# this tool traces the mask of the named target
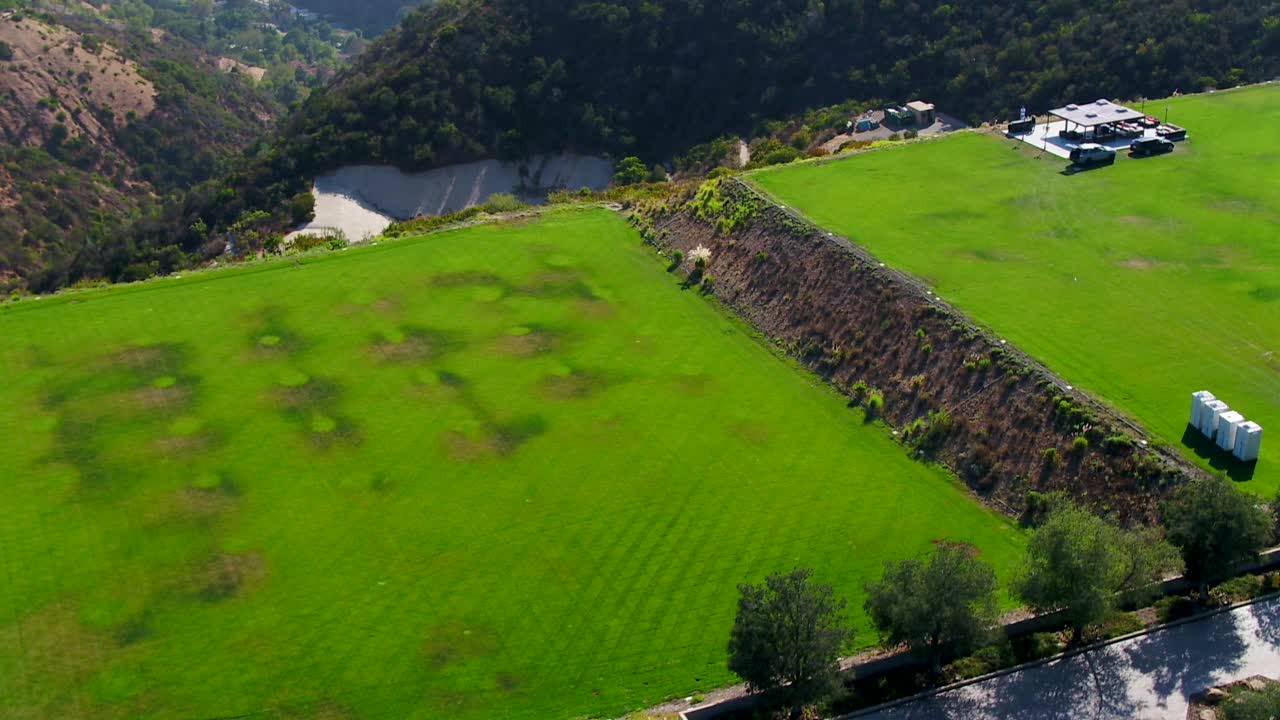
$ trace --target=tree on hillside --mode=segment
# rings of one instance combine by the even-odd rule
[[[614,180],[617,185],[628,185],[635,184],[645,181],[648,171],[643,163],[638,157],[632,156],[628,156],[619,161],[616,170]]]
[[[1271,517],[1268,512],[1257,504],[1254,498],[1235,489],[1224,477],[1189,483],[1180,487],[1162,507],[1163,518],[1171,542],[1180,549],[1185,563],[1187,579],[1198,583],[1203,598],[1210,583],[1228,577],[1239,563],[1250,559],[1268,544],[1273,532]]]
[[[867,585],[868,596],[864,606],[887,647],[905,643],[928,660],[932,678],[937,678],[944,656],[964,654],[979,645],[997,619],[995,572],[988,564],[978,559],[973,548],[960,544],[941,544],[929,558],[918,557],[887,564],[881,581]]]
[[[1179,568],[1177,551],[1161,538],[1158,530],[1148,528],[1122,529],[1060,497],[1055,499],[1043,523],[1031,533],[1024,562],[1012,584],[1013,593],[1034,609],[1041,612],[1064,610],[1073,631],[1073,642],[1079,640],[1086,626],[1106,618],[1123,598],[1138,600],[1138,595],[1151,592],[1154,584],[1166,574]]]
[[[836,598],[831,585],[813,582],[810,569],[798,569],[786,574],[772,574],[760,585],[741,584],[737,614],[728,646],[730,670],[744,679],[753,692],[776,691],[793,710],[822,699],[834,689],[838,675],[839,650],[854,637],[843,616],[846,601]]]

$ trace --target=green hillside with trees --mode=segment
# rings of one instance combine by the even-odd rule
[[[1153,3],[1037,0],[1012,5],[970,2],[751,0],[733,3],[651,2],[644,0],[448,0],[415,12],[377,41],[326,89],[312,93],[290,116],[273,142],[257,148],[241,170],[204,185],[143,224],[100,270],[110,278],[123,277],[127,268],[151,264],[163,273],[199,258],[198,249],[222,239],[244,254],[297,219],[288,204],[320,173],[351,163],[385,163],[411,171],[489,157],[508,158],[563,151],[638,156],[647,164],[667,161],[687,148],[730,132],[742,132],[810,108],[847,100],[927,98],[971,122],[1000,117],[1021,106],[1042,108],[1069,98],[1157,96],[1269,78],[1280,72],[1280,2],[1264,0]]]

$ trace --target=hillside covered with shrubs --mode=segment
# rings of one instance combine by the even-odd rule
[[[258,149],[241,170],[204,185],[138,227],[124,258],[106,268],[112,278],[123,268],[155,262],[174,248],[190,261],[199,260],[198,248],[228,244],[238,252],[254,252],[257,239],[281,231],[296,218],[289,205],[322,172],[352,163],[392,164],[408,171],[485,158],[512,158],[567,151],[639,156],[646,164],[669,161],[691,146],[733,132],[746,132],[813,107],[854,99],[923,97],[972,122],[1001,117],[1024,105],[1035,110],[1079,98],[1157,96],[1274,77],[1280,70],[1280,4],[1273,0],[1177,0],[1167,3],[1037,0],[1014,4],[891,0],[744,0],[736,3],[656,2],[645,0],[447,0],[415,12],[377,41],[326,90],[316,91],[291,114],[274,140]]]

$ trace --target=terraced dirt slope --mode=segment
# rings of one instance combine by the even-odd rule
[[[1063,161],[995,136],[968,134],[819,165],[805,165],[754,175],[752,181],[821,224],[848,236],[891,265],[924,278],[936,292],[1067,378],[1139,420],[1145,427],[1204,466],[1225,471],[1253,491],[1271,496],[1280,483],[1280,302],[1280,135],[1270,131],[1280,119],[1280,84],[1146,103],[1188,129],[1192,137],[1171,155],[1138,160],[1123,157],[1114,167],[1063,176]],[[1207,388],[1266,429],[1260,462],[1250,467],[1233,463],[1186,430],[1191,392]]]
[[[519,718],[606,716],[729,681],[723,655],[738,583],[808,564],[860,608],[862,582],[879,574],[883,561],[923,551],[942,537],[970,541],[1003,573],[1020,555],[1021,533],[971,499],[949,474],[910,460],[880,427],[868,426],[816,380],[793,369],[693,291],[684,293],[621,219],[606,210],[553,213],[525,224],[474,228],[305,259],[0,306],[0,475],[8,479],[0,535],[0,716],[84,718],[166,717]]]

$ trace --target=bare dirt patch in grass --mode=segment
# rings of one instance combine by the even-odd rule
[[[256,551],[236,554],[228,553],[218,553],[198,567],[189,579],[191,591],[201,599],[208,602],[215,602],[227,599],[246,591],[266,579],[268,570],[264,559]]]
[[[1119,263],[1122,267],[1138,270],[1148,270],[1166,266],[1168,263],[1157,259],[1142,257],[1135,257],[1124,260]]]
[[[456,621],[439,624],[430,629],[422,645],[422,654],[427,663],[432,667],[438,669],[463,662],[469,659],[488,656],[497,652],[500,648],[499,638],[493,633],[483,628],[469,625]]]
[[[497,338],[493,344],[493,349],[498,353],[514,357],[527,358],[545,354],[553,351],[562,346],[564,338],[561,333],[544,327],[536,326],[518,326],[510,329],[507,333]]]
[[[50,682],[61,684],[79,684],[101,669],[106,659],[105,649],[110,643],[80,622],[75,608],[67,602],[57,602],[30,613],[17,623],[0,629],[0,643],[9,648],[20,648],[25,672],[34,678],[39,678],[40,685]],[[59,717],[53,710],[59,699],[47,697],[27,698],[4,698],[6,712],[17,709],[16,716],[21,717],[24,702],[34,703],[30,709],[45,708],[44,713],[35,712],[28,717]]]
[[[563,374],[553,374],[543,379],[538,386],[542,395],[552,400],[564,400],[586,398],[604,390],[611,384],[611,379],[601,372],[587,370],[575,369]]]

